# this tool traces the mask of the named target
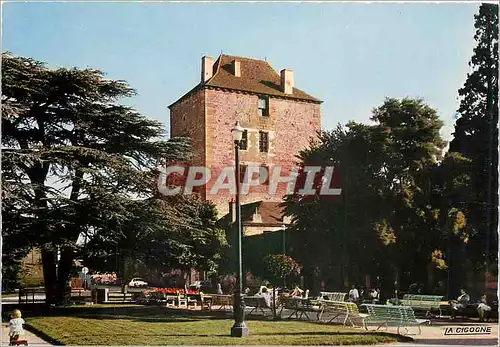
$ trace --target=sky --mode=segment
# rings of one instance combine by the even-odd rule
[[[451,140],[455,113],[458,107],[458,90],[463,84],[469,69],[468,65],[474,45],[474,15],[480,6],[476,3],[201,3],[2,3],[2,51],[43,61],[50,67],[92,67],[106,72],[108,78],[126,80],[139,94],[125,102],[147,116],[164,122],[168,135],[169,113],[167,106],[200,82],[201,56],[206,55],[216,58],[220,53],[266,59],[276,71],[286,68],[293,70],[296,87],[322,100],[322,127],[327,130],[351,120],[368,123],[373,108],[382,104],[385,97],[420,97],[437,110],[445,125],[441,133],[446,140]]]

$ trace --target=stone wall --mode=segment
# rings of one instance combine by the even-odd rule
[[[320,128],[320,104],[287,99],[269,98],[269,117],[261,117],[258,112],[258,95],[210,88],[197,90],[170,107],[171,136],[189,136],[192,140],[193,151],[195,155],[195,163],[207,166],[211,171],[211,179],[202,196],[214,202],[217,206],[220,216],[227,214],[229,209],[228,203],[235,194],[227,190],[219,190],[215,196],[209,192],[224,167],[234,167],[234,143],[231,131],[237,120],[248,132],[248,150],[241,150],[240,160],[242,165],[253,166],[268,165],[270,172],[276,167],[280,167],[282,176],[288,175],[290,169],[296,165],[296,157],[302,149],[307,148],[310,140]],[[286,184],[279,184],[275,194],[269,191],[269,187],[265,185],[251,186],[241,199],[243,204],[258,201],[280,201],[286,193]],[[266,154],[259,151],[259,131],[266,131],[269,135],[269,150]]]
[[[269,98],[269,117],[263,117],[258,115],[258,95],[253,95],[212,89],[206,91],[206,154],[207,164],[215,175],[219,176],[222,166],[234,166],[234,147],[231,130],[237,120],[248,132],[248,150],[241,150],[241,163],[249,166],[267,164],[272,171],[275,166],[281,167],[282,175],[286,175],[289,169],[295,165],[297,154],[303,149],[308,147],[310,138],[316,136],[316,132],[320,129],[320,104],[275,98]],[[242,196],[242,203],[248,203],[258,201],[280,201],[285,194],[286,184],[280,184],[275,195],[270,193],[267,186],[250,187],[248,194]],[[221,215],[228,213],[228,202],[233,196],[227,191],[220,191],[216,196],[210,195],[206,196],[217,205]],[[269,135],[269,153],[259,153],[259,131],[267,131]]]
[[[193,155],[193,164],[204,166],[205,162],[205,92],[203,89],[199,89],[171,106],[170,111],[170,137],[188,137],[191,139],[191,143]],[[204,193],[202,190],[202,196]]]

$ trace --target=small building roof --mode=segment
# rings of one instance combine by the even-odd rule
[[[242,204],[241,209],[241,217],[243,226],[260,226],[275,227],[289,224],[284,221],[285,210],[283,202],[265,201],[258,201],[252,203]],[[227,215],[223,216],[219,222],[231,223],[232,217],[232,213],[230,210]],[[258,222],[253,221],[253,216],[257,213],[260,217],[260,221]]]

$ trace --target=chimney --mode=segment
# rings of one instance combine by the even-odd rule
[[[292,94],[294,85],[293,71],[286,69],[282,69],[280,73],[281,75],[281,90],[286,94]]]
[[[257,223],[262,223],[262,217],[259,212],[259,210],[257,207],[252,217],[252,222]]]
[[[201,73],[201,82],[204,83],[210,79],[212,77],[213,73],[213,58],[208,56],[203,56],[202,58]]]
[[[239,77],[241,77],[241,72],[240,61],[236,60],[233,60],[232,63],[232,68],[234,76]]]

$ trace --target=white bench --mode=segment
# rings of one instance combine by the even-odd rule
[[[345,301],[347,294],[348,293],[336,292],[320,292],[320,294],[321,300],[325,300],[341,302]]]
[[[397,327],[397,333],[399,334],[402,327],[406,328],[406,333],[408,334],[409,327],[414,326],[418,327],[418,334],[421,334],[420,324],[430,323],[430,320],[416,319],[413,309],[409,306],[391,305],[364,304],[368,312],[368,316],[363,321],[365,329],[368,330],[368,325],[378,325],[377,330],[384,326],[387,328],[393,326]]]
[[[321,311],[321,305],[320,301],[303,298],[289,297],[282,297],[282,302],[281,311],[279,312],[280,317],[284,309],[291,310],[292,312],[288,317],[288,319],[295,315],[297,319],[301,319],[304,315],[309,321],[310,319],[308,313],[317,313]]]
[[[433,309],[439,311],[439,317],[443,316],[442,315],[442,311],[440,307],[443,296],[426,295],[405,294],[401,301],[402,305],[411,307],[415,310],[426,310],[426,316],[430,314]]]
[[[268,305],[264,297],[260,296],[245,296],[244,299],[246,308],[247,307],[251,307],[252,309],[246,315],[250,315],[254,312],[258,311],[262,312],[265,317],[266,313],[265,310],[269,310],[272,315],[272,308],[268,306]]]
[[[321,316],[325,313],[332,313],[335,315],[327,322],[330,323],[335,319],[340,316],[345,316],[343,324],[346,325],[348,320],[352,326],[355,326],[354,319],[358,318],[362,321],[365,317],[369,316],[366,314],[360,313],[358,307],[355,303],[339,301],[321,300],[320,303],[320,311],[318,314],[318,320],[321,320]]]
[[[211,299],[210,306],[209,308],[211,312],[213,306],[219,306],[219,310],[226,310],[226,308],[231,307],[234,305],[234,299],[233,295],[225,295],[213,294],[215,295],[210,295]]]

